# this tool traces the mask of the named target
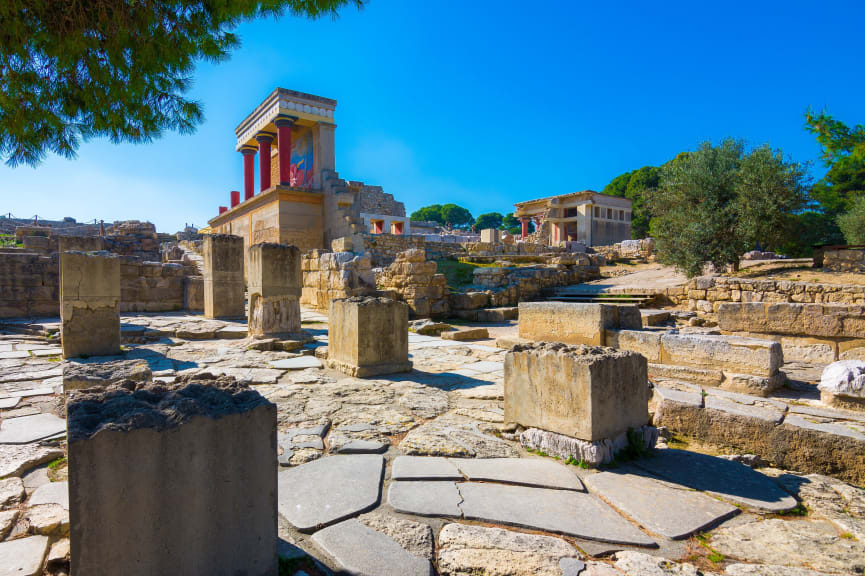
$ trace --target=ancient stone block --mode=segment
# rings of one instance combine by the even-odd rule
[[[404,303],[384,298],[368,297],[345,298],[331,301],[329,317],[329,343],[327,363],[329,367],[357,377],[411,371],[411,363],[408,359],[408,306]]]
[[[630,329],[639,330],[643,324],[637,306],[617,306],[601,304],[550,302],[520,302],[519,307],[519,337],[533,340],[561,342],[569,344],[605,345],[605,331],[609,329]]]
[[[120,259],[106,253],[65,252],[60,257],[61,338],[64,358],[86,355],[111,355],[120,353],[120,321],[118,309],[121,295],[120,276]]]
[[[824,403],[838,407],[857,410],[865,410],[865,361],[857,360],[844,360],[830,364],[824,369],[818,387],[821,392],[821,399]]]
[[[295,334],[301,331],[300,305],[299,300],[302,288],[301,251],[294,246],[269,243],[263,243],[250,246],[248,257],[249,268],[248,273],[249,296],[248,326],[250,335],[263,336],[286,334]]]
[[[230,317],[241,317],[245,315],[244,276],[244,258],[243,239],[238,236],[219,234],[209,234],[204,237],[202,247],[204,262],[204,315],[209,318]]]
[[[497,229],[483,229],[480,233],[482,243],[498,244],[501,240],[501,231]]]
[[[504,392],[505,400],[505,421],[517,423],[525,427],[535,427],[589,441],[614,438],[631,428],[639,428],[648,422],[648,383],[646,359],[637,353],[607,348],[584,346],[570,346],[559,343],[534,343],[527,345],[517,345],[506,355]]]
[[[245,574],[251,576],[277,576],[277,474],[276,407],[255,392],[227,377],[208,380],[181,379],[173,385],[142,385],[137,388],[115,386],[96,393],[73,392],[67,405],[68,421],[69,499],[72,574],[78,576],[141,576],[157,574]]]
[[[762,376],[772,376],[777,374],[783,362],[783,357],[780,343],[766,340],[733,336],[666,333],[661,338],[661,356],[660,363],[709,369],[719,369],[725,371]]]

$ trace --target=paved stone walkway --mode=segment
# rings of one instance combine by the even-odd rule
[[[465,343],[412,334],[409,343],[413,372],[370,379],[352,378],[323,368],[313,352],[327,343],[326,316],[305,310],[303,320],[314,341],[294,352],[249,349],[242,323],[213,324],[191,314],[124,315],[128,349],[124,358],[146,362],[155,378],[171,381],[180,374],[226,373],[251,383],[278,407],[280,553],[296,563],[295,576],[327,573],[474,576],[485,575],[652,576],[701,574],[807,576],[865,573],[865,490],[831,477],[765,468],[754,470],[735,462],[682,450],[659,449],[655,456],[603,471],[586,470],[524,451],[503,418],[503,351],[486,343]],[[46,467],[64,454],[62,422],[57,413],[57,395],[63,380],[56,344],[42,336],[24,334],[21,329],[0,336],[0,392],[0,479],[0,521],[0,574],[54,574],[68,566],[68,504],[62,463]],[[839,424],[839,414],[812,404],[749,397],[665,383],[662,394],[703,410],[723,411],[777,425],[779,415],[815,419],[822,425]],[[51,333],[52,322],[30,321],[33,332]],[[850,415],[841,421],[855,432],[863,422]],[[116,358],[86,360],[97,364]]]

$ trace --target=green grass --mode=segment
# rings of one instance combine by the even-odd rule
[[[842,539],[853,540],[853,541],[857,540],[855,536],[851,533],[849,532],[845,532],[839,535]]]
[[[588,469],[589,466],[582,458],[578,460],[575,457],[571,456],[565,461],[565,464],[576,466],[583,469]]]
[[[47,465],[50,470],[54,470],[66,463],[66,459],[65,457],[61,457],[51,462]]]
[[[784,511],[777,513],[777,515],[782,516],[793,516],[798,517],[807,516],[809,512],[807,507],[800,502],[796,507],[790,510]]]
[[[698,533],[695,537],[698,543],[708,551],[707,559],[715,565],[724,561],[726,557],[709,545],[709,534],[705,533]]]

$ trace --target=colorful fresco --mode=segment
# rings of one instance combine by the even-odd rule
[[[307,188],[311,188],[313,184],[313,163],[314,159],[312,130],[308,128],[303,128],[296,133],[292,135],[292,145],[290,175],[290,183],[292,187]]]

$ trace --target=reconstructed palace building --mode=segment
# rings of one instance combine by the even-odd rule
[[[522,238],[528,237],[528,227],[530,220],[537,226],[536,239],[552,246],[564,241],[579,241],[588,246],[600,246],[614,244],[631,238],[631,201],[625,198],[611,196],[588,190],[516,203],[514,214],[522,223]]]

